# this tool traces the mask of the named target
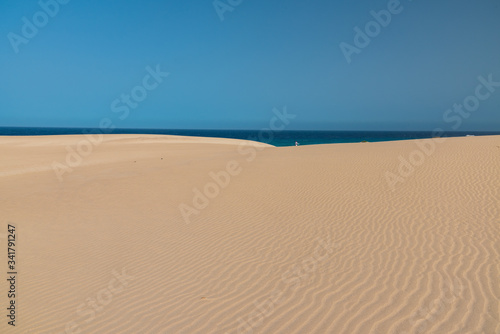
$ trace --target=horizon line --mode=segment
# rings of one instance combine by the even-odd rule
[[[221,128],[217,129],[211,128],[159,128],[123,127],[113,129],[111,133],[118,130],[149,130],[194,131],[260,131],[264,128],[244,129]],[[436,129],[430,130],[429,129],[423,130],[387,130],[389,129],[381,130],[355,129],[346,130],[332,129],[294,129],[290,130],[281,130],[276,132],[349,132],[356,132],[360,131],[367,132],[432,132]],[[65,126],[0,126],[0,128],[25,128],[48,129],[99,129],[99,127],[87,127]],[[451,130],[443,132],[447,133],[486,132],[500,133],[500,130]]]

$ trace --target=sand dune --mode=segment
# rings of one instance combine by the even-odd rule
[[[0,248],[5,255],[7,223],[16,226],[18,271],[16,328],[8,325],[4,314],[0,326],[1,333],[390,333],[500,333],[500,136],[493,136],[393,142],[280,147],[226,139],[193,138],[170,136],[106,135],[105,140],[87,144],[84,136],[0,137],[0,223]],[[7,283],[4,279],[0,290],[1,309],[7,308]]]

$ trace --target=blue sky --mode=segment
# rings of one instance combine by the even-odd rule
[[[443,116],[448,109],[474,95],[481,76],[500,83],[500,5],[497,0],[449,0],[437,1],[403,0],[395,7],[395,0],[325,1],[306,1],[220,0],[218,8],[232,9],[218,13],[212,0],[170,1],[150,0],[96,1],[62,0],[56,13],[55,0],[2,0],[0,7],[0,126],[98,127],[103,118],[110,118],[118,128],[257,129],[268,125],[274,107],[297,115],[287,129],[350,130],[430,130],[439,127],[449,131],[454,123],[444,121]],[[464,118],[456,130],[500,130],[500,86],[465,118],[456,113],[447,115]],[[371,11],[377,11],[398,8],[399,14],[391,14],[391,22],[373,33],[369,45],[352,54],[349,64],[340,47],[342,42],[355,46],[355,26],[364,31],[366,24],[374,20]],[[157,67],[168,74],[156,85],[146,68],[153,70]],[[133,91],[139,99],[133,108],[121,99]],[[23,16],[39,30],[35,34],[27,28]],[[119,107],[129,108],[127,114],[116,112]],[[52,15],[40,14],[45,6]],[[150,89],[144,89],[144,79]]]

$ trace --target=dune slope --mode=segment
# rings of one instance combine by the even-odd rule
[[[16,328],[10,327],[2,314],[1,333],[396,333],[500,333],[500,137],[493,136],[414,141],[305,146],[279,148],[235,140],[167,136],[109,135],[86,148],[83,136],[0,137],[0,229],[0,248],[5,257],[7,224],[15,225],[17,233],[18,287]],[[0,285],[1,307],[8,305],[6,280]],[[79,149],[84,155],[68,157]]]

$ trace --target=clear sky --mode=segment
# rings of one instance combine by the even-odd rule
[[[500,5],[498,0],[444,0],[440,1],[402,0],[397,7],[397,0],[285,0],[221,0],[215,4],[212,0],[171,1],[167,0],[58,0],[1,0],[0,8],[0,126],[97,127],[103,118],[110,118],[118,128],[257,129],[268,125],[273,109],[287,107],[288,113],[297,115],[287,129],[350,130],[431,130],[438,126],[449,131],[454,124],[457,130],[500,130],[500,84],[478,89],[481,99],[476,98],[479,76],[500,83]],[[365,35],[366,23],[371,30],[370,44],[358,36],[358,48],[346,58],[340,43],[348,43],[350,52],[356,48],[354,27],[359,27]],[[446,111],[467,99],[473,112]],[[369,24],[374,18],[369,12],[383,10],[391,15],[390,21],[382,13],[379,19],[382,24]],[[457,121],[444,122],[444,115]],[[149,75],[159,67],[161,74]]]

